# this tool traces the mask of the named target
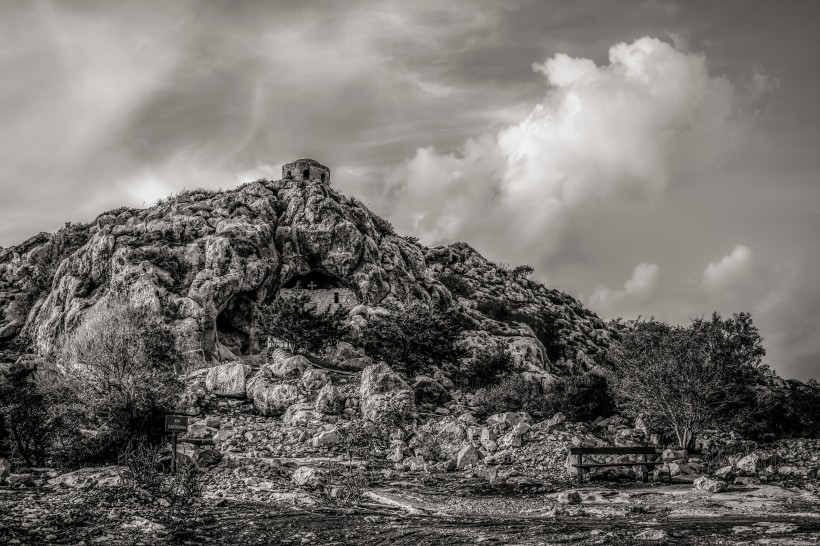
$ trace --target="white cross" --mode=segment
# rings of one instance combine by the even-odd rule
[[[311,291],[315,289],[317,286],[315,282],[311,281],[312,282],[308,283],[308,286]]]

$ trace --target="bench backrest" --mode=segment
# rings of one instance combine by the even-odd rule
[[[614,454],[622,455],[631,454],[655,454],[657,450],[653,447],[641,446],[631,446],[627,447],[571,447],[569,451],[569,455],[581,455]]]

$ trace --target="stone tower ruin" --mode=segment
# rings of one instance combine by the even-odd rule
[[[306,180],[318,180],[326,184],[330,185],[330,169],[327,167],[312,159],[304,158],[284,165],[282,169],[282,179]]]

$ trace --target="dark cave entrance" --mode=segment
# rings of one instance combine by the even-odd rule
[[[253,321],[256,299],[254,292],[242,292],[235,295],[216,318],[217,340],[237,355],[246,355],[258,349],[258,337],[255,330]]]

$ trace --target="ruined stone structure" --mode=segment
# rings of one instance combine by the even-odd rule
[[[304,158],[284,165],[282,171],[282,179],[309,180],[318,180],[326,184],[330,185],[330,169],[327,167],[312,159]]]
[[[344,285],[338,278],[319,272],[314,271],[303,275],[296,275],[283,285],[280,291],[280,296],[298,293],[307,293],[318,310],[328,312],[339,308],[350,309],[359,303],[358,299],[352,289]]]

